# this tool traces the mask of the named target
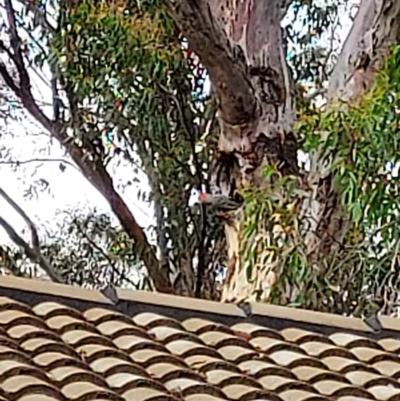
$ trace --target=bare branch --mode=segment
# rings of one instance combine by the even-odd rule
[[[0,188],[0,196],[2,196],[5,200],[23,219],[29,228],[31,232],[31,236],[32,244],[35,250],[39,252],[40,245],[39,238],[36,227],[24,211],[2,188]]]
[[[14,165],[18,166],[26,164],[36,163],[53,162],[64,163],[71,166],[72,167],[81,173],[81,172],[77,166],[73,163],[67,160],[63,159],[45,159],[47,158],[42,159],[37,159],[20,160],[8,161],[1,161],[0,159],[0,164],[7,165]]]
[[[62,278],[54,269],[43,255],[35,249],[34,249],[20,237],[9,223],[4,219],[0,215],[0,225],[5,231],[13,242],[18,246],[22,248],[27,256],[33,263],[37,263],[44,271],[50,278],[53,282],[64,283],[64,281]]]
[[[16,61],[14,55],[10,50],[9,48],[5,46],[4,42],[0,40],[0,50],[6,53],[8,56],[14,63],[16,66]]]
[[[0,74],[8,87],[14,92],[16,96],[19,96],[20,92],[20,88],[16,85],[13,79],[7,70],[6,66],[1,62],[0,63]]]
[[[281,0],[281,18],[283,18],[286,14],[290,6],[293,4],[294,0]]]

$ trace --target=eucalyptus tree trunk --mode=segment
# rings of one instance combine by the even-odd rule
[[[299,213],[304,234],[306,252],[311,262],[317,262],[320,257],[329,257],[346,232],[346,217],[342,211],[338,193],[333,189],[328,156],[317,152],[311,155],[311,171],[308,177],[300,177],[297,165],[297,142],[294,127],[296,114],[291,75],[287,65],[284,39],[280,23],[284,9],[290,2],[279,0],[254,1],[250,0],[163,0],[170,14],[187,38],[192,51],[197,53],[210,76],[218,108],[220,135],[214,170],[214,190],[230,196],[237,188],[245,186],[260,187],[268,184],[261,178],[260,173],[265,165],[275,166],[281,175],[298,175],[300,184],[309,195],[302,198]],[[342,100],[346,102],[355,101],[368,87],[388,54],[389,48],[399,37],[400,2],[393,0],[362,0],[359,11],[332,76],[328,94],[330,101]],[[268,300],[271,288],[277,279],[274,263],[263,262],[250,282],[247,277],[242,252],[243,210],[239,210],[226,225],[229,261],[223,300],[235,301],[254,298],[254,293],[263,300]],[[274,236],[272,232],[263,234]]]

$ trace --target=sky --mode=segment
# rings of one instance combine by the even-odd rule
[[[62,211],[76,209],[87,211],[94,207],[100,212],[111,214],[108,204],[102,197],[75,168],[67,164],[64,172],[59,169],[59,159],[69,160],[57,142],[51,140],[48,134],[42,130],[31,117],[18,123],[11,124],[8,129],[12,134],[0,130],[0,186],[19,204],[38,227],[39,233],[43,237],[45,227],[57,230],[57,226],[63,219]],[[138,199],[138,190],[149,190],[146,176],[142,174],[139,183],[123,190],[123,196],[138,222],[142,227],[147,228],[155,223],[152,206]],[[29,240],[29,234],[23,231],[25,226],[22,218],[0,197],[0,213],[25,239]],[[112,175],[117,189],[121,191],[121,186],[128,180],[134,178],[135,174],[131,165],[121,162],[117,170],[115,161],[110,164],[108,169]],[[36,74],[32,73],[33,92],[39,103],[49,101],[51,97],[51,90]],[[41,179],[49,184],[35,197],[31,198],[27,197],[25,193],[29,185]],[[27,161],[15,170],[12,165],[4,164],[5,156],[5,148],[10,152],[12,160]],[[340,36],[342,40],[346,36],[352,21],[344,15],[341,21],[343,27]],[[0,244],[11,243],[4,231],[0,227]],[[44,112],[50,116],[52,111],[50,106],[43,106]],[[49,161],[33,162],[28,162],[34,159],[46,159]]]

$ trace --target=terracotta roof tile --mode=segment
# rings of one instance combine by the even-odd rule
[[[227,328],[228,330],[232,330],[238,332],[247,333],[253,338],[261,337],[265,337],[273,339],[284,340],[283,336],[278,332],[274,330],[261,326],[250,323],[240,323],[233,325],[231,329]]]
[[[246,321],[239,310],[233,319],[216,317],[217,306],[213,304],[209,316],[199,313],[201,302],[197,301],[191,318],[189,309],[183,318],[174,318],[155,307],[143,313],[145,303],[135,312],[134,303],[141,303],[140,299],[134,300],[128,309],[110,310],[105,302],[101,305],[96,294],[92,303],[80,297],[78,303],[69,303],[64,295],[58,302],[45,293],[39,302],[22,302],[12,298],[0,297],[0,401],[227,401],[368,401],[400,401],[400,332],[379,336],[360,331],[361,323],[357,321],[349,331],[354,320],[348,319],[342,329],[338,327],[342,318],[334,318],[335,326],[329,327],[329,331],[321,330],[318,322],[301,325],[294,314],[280,319],[281,325],[271,324],[268,318]],[[232,306],[227,309],[221,304],[221,316],[229,317]],[[271,317],[278,320],[278,312],[288,309],[272,309]],[[396,322],[386,321],[387,327],[397,327]]]
[[[354,358],[350,351],[344,348],[336,346],[336,345],[325,342],[315,341],[311,340],[300,345],[300,348],[304,351],[309,355],[320,359],[331,356],[340,356],[346,358]]]
[[[373,364],[372,367],[375,371],[376,372],[386,376],[398,379],[400,378],[400,363],[391,361],[392,360],[383,360],[385,361],[380,361]]]
[[[385,338],[378,341],[379,345],[385,350],[388,352],[392,352],[397,353],[400,349],[400,339],[389,338]]]

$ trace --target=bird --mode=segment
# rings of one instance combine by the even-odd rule
[[[188,202],[188,207],[193,207],[197,204],[205,204],[210,205],[214,207],[218,210],[227,212],[236,210],[240,208],[244,200],[239,199],[235,199],[224,195],[213,195],[202,191],[197,187],[192,188]]]

